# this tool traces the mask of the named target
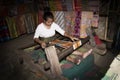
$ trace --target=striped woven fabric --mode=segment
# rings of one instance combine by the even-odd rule
[[[63,11],[55,11],[54,16],[55,14],[55,21],[63,30],[65,26],[65,19],[64,21],[65,18],[64,17],[65,15]]]

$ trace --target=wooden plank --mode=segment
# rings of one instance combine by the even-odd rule
[[[50,46],[46,48],[45,49],[46,54],[49,64],[50,62],[50,67],[51,73],[52,73],[54,77],[60,77],[62,73],[61,67],[60,66],[59,61],[56,50],[55,46]]]

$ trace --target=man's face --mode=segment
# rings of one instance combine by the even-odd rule
[[[49,18],[45,21],[44,22],[47,27],[50,27],[53,22],[53,19]]]

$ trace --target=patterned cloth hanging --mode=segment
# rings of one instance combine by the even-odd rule
[[[16,26],[18,34],[19,35],[25,34],[26,32],[25,24],[24,19],[25,19],[24,15],[20,15],[15,17]]]
[[[10,37],[11,39],[14,38],[18,37],[18,35],[15,22],[15,17],[6,17],[6,19],[8,27],[10,33]]]
[[[35,26],[34,20],[32,14],[25,14],[25,21],[24,19],[25,23],[25,26],[27,30],[27,33],[31,33],[34,32]]]
[[[0,42],[8,41],[10,38],[8,27],[6,22],[5,18],[0,18]]]
[[[66,7],[67,11],[73,11],[73,0],[65,0]]]
[[[75,11],[64,11],[65,13],[65,30],[69,35],[73,36],[74,35],[74,31],[75,19]]]
[[[55,21],[63,30],[65,26],[65,22],[64,18],[65,20],[64,15],[65,15],[63,11],[55,11],[54,16],[55,14]]]
[[[86,29],[87,27],[91,27],[91,21],[93,17],[93,12],[87,11],[82,11],[81,16],[81,25],[80,29],[81,27],[80,32],[80,38],[83,38],[87,37]]]
[[[61,0],[55,0],[54,3],[56,7],[56,11],[62,11],[62,5]]]
[[[81,22],[80,24],[81,20],[81,0],[74,0],[74,4],[73,9],[74,9],[76,13],[75,22],[74,32],[74,36],[80,38],[80,26]]]
[[[78,38],[80,38],[80,28],[81,16],[81,12],[80,11],[76,11],[75,23],[74,30],[74,36]]]

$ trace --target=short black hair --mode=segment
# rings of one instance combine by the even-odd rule
[[[54,21],[54,17],[52,12],[48,11],[49,12],[44,12],[43,18],[45,21],[49,18],[53,19]]]

